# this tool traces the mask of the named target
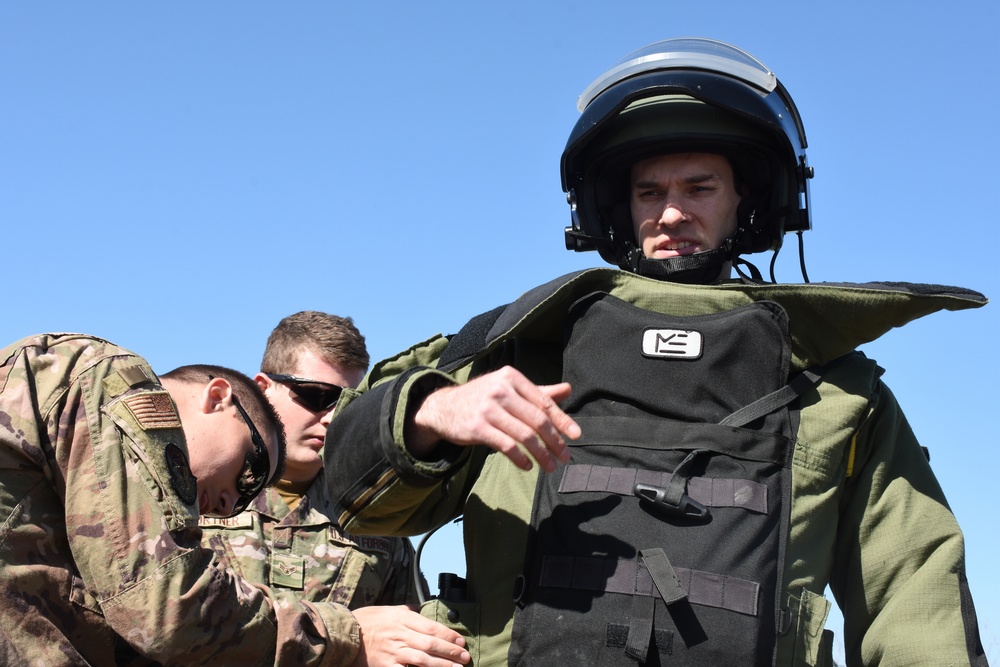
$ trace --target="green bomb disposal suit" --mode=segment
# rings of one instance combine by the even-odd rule
[[[473,665],[831,665],[832,636],[824,627],[831,603],[822,596],[828,585],[843,610],[848,665],[986,665],[965,574],[963,536],[923,452],[875,363],[853,350],[889,330],[932,312],[982,306],[987,299],[971,290],[910,284],[684,285],[653,280],[612,269],[592,269],[561,278],[527,293],[511,306],[475,318],[454,338],[435,337],[375,366],[363,385],[340,403],[326,450],[339,523],[354,533],[418,535],[463,514],[468,577],[464,591],[425,603],[421,613],[456,628],[467,638]],[[522,470],[486,447],[440,446],[437,461],[417,461],[404,449],[403,434],[406,411],[430,391],[506,366],[513,365],[535,383],[575,382],[567,411],[580,421],[584,437],[571,444],[573,460],[551,475]],[[775,393],[785,398],[746,423],[731,395],[746,403]],[[645,338],[659,342],[700,339],[700,349],[681,350],[680,358],[660,358]],[[707,361],[704,380],[668,382]],[[681,507],[680,516],[659,511],[666,505]],[[759,524],[760,534],[742,529]]]

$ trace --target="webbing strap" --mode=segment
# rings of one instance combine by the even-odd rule
[[[784,386],[777,390],[738,410],[719,422],[719,425],[739,427],[744,426],[787,405],[796,399],[809,389],[817,385],[821,379],[821,375],[809,370],[805,370]]]
[[[665,487],[672,473],[639,469],[583,464],[571,464],[566,467],[558,491],[562,493],[595,492],[631,496],[637,484]],[[768,488],[763,484],[743,479],[693,477],[687,480],[687,493],[689,497],[708,507],[728,507],[745,509],[749,511],[764,514],[768,512]]]
[[[661,548],[641,550],[640,556],[660,596],[668,606],[687,597],[687,593],[683,589],[671,563],[665,553]]]
[[[608,559],[592,557],[546,556],[542,562],[539,585],[554,588],[562,588],[661,597],[646,566],[636,559]],[[756,582],[718,574],[678,567],[672,568],[690,603],[724,609],[751,616],[757,616],[760,584]]]
[[[654,609],[654,598],[636,595],[632,599],[628,633],[625,648],[626,655],[639,663],[645,663],[652,637]]]
[[[660,487],[664,494],[662,500],[669,508],[679,508],[685,495],[687,478],[686,472],[698,454],[704,453],[700,450],[693,450],[687,454],[685,458],[678,465],[671,474],[666,484]]]

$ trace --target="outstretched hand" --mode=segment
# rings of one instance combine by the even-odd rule
[[[415,667],[459,667],[468,663],[470,659],[469,653],[464,649],[465,641],[461,635],[443,625],[422,616],[406,606],[372,606],[358,608],[352,612],[360,627],[361,647],[354,661],[354,667],[399,667],[411,665]]]
[[[516,369],[508,366],[476,378],[465,384],[439,389],[426,397],[407,426],[406,441],[410,452],[419,458],[425,456],[442,440],[458,445],[483,445],[502,453],[521,469],[530,471],[532,462],[518,445],[522,445],[546,472],[554,472],[557,460],[564,463],[570,459],[569,449],[564,438],[575,439],[581,436],[581,429],[556,403],[569,397],[571,390],[569,383],[550,385],[535,385]]]

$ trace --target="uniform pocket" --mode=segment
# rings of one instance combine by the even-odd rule
[[[833,663],[832,652],[833,632],[824,628],[832,605],[829,600],[808,590],[803,589],[801,597],[798,601],[794,632],[794,651],[792,665],[814,667],[832,667]],[[795,601],[792,597],[792,606],[794,609]]]
[[[475,667],[480,664],[481,657],[479,649],[478,636],[480,609],[479,603],[473,602],[463,602],[445,601],[438,599],[433,599],[424,603],[420,608],[421,615],[436,621],[460,633],[466,639],[466,649],[471,657],[470,667]]]

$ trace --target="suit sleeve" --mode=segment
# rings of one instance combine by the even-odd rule
[[[413,536],[437,528],[460,514],[467,494],[466,484],[473,477],[475,466],[488,453],[478,448],[459,447],[445,443],[436,450],[431,460],[417,460],[407,451],[404,435],[407,416],[430,392],[465,380],[468,367],[452,375],[434,368],[449,341],[439,335],[375,365],[358,390],[345,392],[329,427],[324,453],[330,496],[334,504],[335,519],[344,529],[357,534]]]
[[[884,384],[878,383],[876,408],[858,433],[851,474],[847,484],[837,560],[831,586],[844,611],[847,664],[912,666],[917,665],[986,665],[964,566],[964,537],[923,452],[893,395]]]

